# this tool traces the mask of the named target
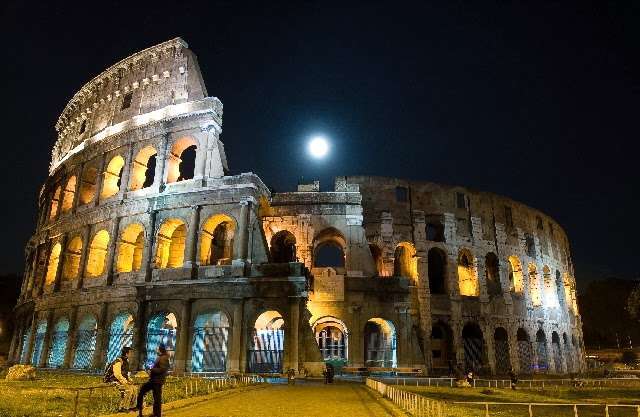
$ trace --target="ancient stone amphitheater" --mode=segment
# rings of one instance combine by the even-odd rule
[[[454,368],[504,375],[511,367],[521,373],[578,371],[584,368],[581,323],[576,306],[575,281],[567,237],[559,225],[543,213],[504,197],[454,186],[379,177],[338,177],[333,192],[320,192],[318,183],[299,185],[296,192],[272,193],[255,173],[230,174],[221,137],[223,104],[207,93],[195,55],[179,37],[135,54],[112,66],[83,86],[70,100],[55,126],[59,137],[53,149],[49,175],[40,191],[37,229],[27,245],[24,279],[16,311],[17,326],[10,353],[10,361],[51,368],[100,369],[126,345],[135,346],[134,365],[140,367],[153,360],[160,342],[168,345],[174,372],[274,373],[291,368],[317,373],[326,360],[349,371],[367,367],[369,371],[447,373]]]

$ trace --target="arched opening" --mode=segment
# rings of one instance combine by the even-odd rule
[[[88,165],[83,168],[79,192],[79,201],[82,206],[89,203],[94,199],[96,191],[98,178],[98,169],[93,165]]]
[[[130,184],[129,186],[130,190],[137,190],[149,187],[154,183],[155,175],[157,151],[151,146],[147,146],[140,150],[133,161],[130,176]]]
[[[365,326],[364,331],[365,366],[370,367],[393,368],[397,367],[397,340],[395,327],[391,321],[379,318],[373,318],[368,320]]]
[[[282,373],[283,369],[284,341],[284,321],[280,313],[272,310],[262,313],[255,321],[253,336],[249,341],[248,356],[248,372],[253,373]]]
[[[118,193],[120,189],[122,173],[125,163],[124,158],[120,154],[111,159],[103,175],[103,182],[101,194],[101,198],[108,198]]]
[[[562,354],[562,350],[560,342],[560,338],[557,332],[553,331],[552,334],[552,350],[554,359],[555,369],[555,373],[563,373]]]
[[[47,322],[43,320],[38,323],[34,340],[34,344],[32,353],[31,358],[31,364],[36,367],[39,366],[41,358],[44,345],[44,341],[47,333]]]
[[[155,314],[149,319],[147,328],[145,364],[149,367],[153,365],[157,357],[157,349],[163,343],[169,356],[170,365],[172,368],[175,349],[177,326],[177,319],[173,313],[160,312]]]
[[[97,330],[97,323],[95,317],[92,315],[86,315],[81,320],[78,326],[76,337],[76,342],[75,355],[73,363],[73,368],[80,369],[87,369],[91,367],[96,346]]]
[[[57,215],[60,201],[61,193],[61,188],[59,185],[55,190],[52,196],[50,204],[49,213],[49,218],[50,220],[54,219]]]
[[[70,280],[74,279],[78,276],[83,244],[80,236],[75,236],[67,245],[65,252],[65,254],[62,272],[62,278],[66,280]]]
[[[493,252],[489,252],[485,258],[485,273],[487,285],[487,292],[490,297],[502,295],[502,291],[499,274],[499,262],[497,256]]]
[[[396,248],[394,254],[394,276],[406,277],[415,280],[417,277],[417,260],[415,257],[416,251],[412,244],[405,242],[400,242]]]
[[[340,232],[334,228],[326,228],[314,238],[313,267],[321,267],[344,268],[345,264],[345,255],[346,241]]]
[[[485,358],[486,357],[484,340],[482,331],[477,323],[467,323],[462,330],[462,334],[464,353],[464,360],[465,370],[472,370],[475,372],[480,371],[486,363]]]
[[[426,239],[430,241],[439,242],[445,242],[444,227],[441,222],[437,221],[431,221],[426,224]]]
[[[546,337],[544,331],[541,329],[536,332],[536,343],[537,357],[536,372],[546,372],[548,369],[548,358]]]
[[[508,259],[508,264],[509,272],[508,270],[509,279],[511,286],[511,290],[516,294],[522,294],[524,288],[523,281],[524,283],[523,276],[522,267],[520,262],[518,258],[514,256],[510,256]]]
[[[566,370],[568,373],[575,372],[573,361],[573,356],[570,343],[569,344],[569,339],[566,333],[563,333],[563,345],[565,353],[566,366],[567,368]]]
[[[558,300],[556,294],[556,287],[554,284],[550,269],[546,264],[543,268],[543,276],[544,290],[545,306],[550,307],[558,307]]]
[[[444,294],[446,291],[446,266],[447,260],[446,255],[440,248],[431,248],[428,252],[427,259],[428,257],[428,273],[430,293],[433,294]]]
[[[90,245],[86,268],[86,275],[89,277],[97,277],[103,275],[105,268],[105,262],[110,238],[109,233],[105,230],[99,230],[94,236]]]
[[[133,315],[123,312],[116,315],[109,328],[109,339],[107,353],[107,363],[113,362],[121,353],[123,347],[129,347],[133,345],[134,325]]]
[[[509,345],[508,339],[508,335],[507,330],[501,327],[495,328],[494,337],[494,342],[495,360],[496,372],[499,374],[507,374],[511,368]]]
[[[233,248],[236,225],[236,221],[229,216],[222,214],[217,214],[208,218],[201,231],[200,254],[200,265],[231,265],[233,257]]]
[[[161,269],[166,268],[178,268],[184,266],[184,253],[187,229],[185,224],[182,220],[173,218],[165,220],[158,232],[157,236],[156,267]]]
[[[47,266],[47,270],[45,280],[45,286],[52,286],[55,282],[61,252],[62,248],[60,243],[56,243],[51,249],[49,257]]]
[[[318,346],[325,362],[330,362],[335,367],[340,368],[346,364],[348,356],[348,333],[345,323],[334,317],[328,316],[317,320],[313,325],[313,329]]]
[[[540,291],[536,266],[533,264],[529,264],[528,269],[529,275],[530,293],[533,306],[540,306],[542,303]]]
[[[167,183],[172,183],[190,179],[194,177],[197,143],[193,138],[187,137],[183,137],[175,142],[170,153],[167,158]]]
[[[139,223],[134,223],[127,226],[121,234],[118,250],[117,262],[116,263],[118,273],[124,272],[139,271],[142,264],[142,258],[144,247],[144,227]]]
[[[369,248],[375,265],[378,276],[385,276],[383,256],[382,251],[378,245],[374,244],[369,244]]]
[[[225,372],[227,368],[228,345],[229,333],[229,322],[227,316],[219,310],[198,315],[194,323],[194,335],[192,351],[192,372]]]
[[[477,276],[474,265],[472,255],[466,250],[461,250],[458,259],[458,274],[460,293],[463,296],[479,296],[479,289]]]
[[[71,176],[68,180],[65,186],[63,194],[62,205],[61,209],[62,213],[66,213],[72,209],[74,201],[76,184],[76,176]]]
[[[531,373],[533,366],[533,356],[531,344],[527,332],[522,328],[518,328],[517,333],[517,343],[518,357],[520,368],[520,373]]]
[[[454,357],[452,349],[452,332],[450,327],[446,324],[440,321],[432,326],[431,338],[432,362],[434,368],[448,368],[450,363],[454,362]]]
[[[69,322],[67,318],[63,317],[57,321],[50,336],[50,348],[47,363],[47,367],[54,368],[59,368],[63,366],[65,354],[66,353],[68,338]]]
[[[275,263],[279,263],[296,262],[296,240],[294,235],[290,232],[286,230],[281,230],[272,236],[270,244],[270,249],[271,261]]]

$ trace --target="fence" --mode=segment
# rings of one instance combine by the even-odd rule
[[[581,387],[640,387],[640,378],[615,378],[585,379],[582,378],[574,379],[563,378],[565,379],[519,379],[517,384],[518,388],[543,389],[550,387],[563,386],[570,387],[574,386]],[[454,387],[456,382],[457,378],[437,377],[377,377],[377,379],[389,384],[408,386],[413,386]],[[472,386],[478,388],[509,388],[511,383],[509,379],[473,379]]]
[[[118,390],[111,384],[101,384],[87,387],[40,387],[45,391],[46,403],[58,402],[62,410],[60,416],[81,417],[116,412],[120,398]],[[265,380],[259,376],[239,376],[235,377],[202,378],[194,377],[169,377],[163,387],[163,403],[188,398],[210,394],[217,391],[261,383]]]
[[[382,382],[367,378],[366,383],[367,387],[371,388],[390,400],[405,411],[415,416],[422,417],[445,417],[446,408],[443,402],[429,399],[423,396],[408,392]]]
[[[515,403],[493,402],[455,402],[451,403],[465,406],[478,405],[484,408],[484,417],[492,417],[492,411],[491,406],[496,407],[500,407],[504,412],[504,407],[521,407],[527,409],[529,417],[546,416],[550,414],[543,411],[537,415],[533,410],[548,410],[551,408],[564,408],[572,411],[574,417],[580,417],[580,408],[587,408],[594,411],[603,410],[603,417],[610,417],[610,411],[613,409],[628,409],[635,412],[638,417],[640,417],[640,405],[616,404],[608,404],[578,403],[574,404],[568,403]],[[592,416],[593,412],[587,415]]]

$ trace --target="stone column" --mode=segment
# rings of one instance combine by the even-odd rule
[[[146,318],[148,304],[147,300],[139,299],[136,317],[135,330],[133,345],[135,349],[135,357],[131,369],[142,369],[146,355],[145,340]]]
[[[26,363],[31,363],[31,359],[33,352],[35,340],[36,332],[37,332],[38,316],[37,312],[34,311],[31,325],[31,329],[26,349],[27,349],[26,359]]]
[[[464,355],[464,346],[462,338],[462,322],[455,322],[451,321],[452,339],[452,349],[455,355],[456,364],[459,368],[464,370],[464,364],[465,360]]]
[[[55,278],[52,291],[55,292],[59,291],[61,283],[63,266],[64,266],[66,248],[67,238],[67,234],[63,234],[59,242],[61,246],[61,249],[58,261]]]
[[[86,163],[82,163],[80,167],[79,171],[77,171],[76,179],[76,183],[74,193],[74,198],[72,204],[71,213],[75,213],[76,210],[78,206],[80,190],[81,190],[82,180],[82,176]]]
[[[251,202],[249,199],[243,199],[240,203],[240,211],[238,229],[237,242],[236,247],[237,245],[236,252],[234,258],[237,260],[245,261],[247,256],[249,218],[250,214]]]
[[[224,159],[224,151],[219,148],[222,146],[219,142],[218,137],[220,133],[220,128],[216,125],[208,125],[202,127],[201,130],[207,134],[207,143],[206,164],[204,172],[204,175],[211,178],[219,178],[224,176],[224,166],[226,162]]]
[[[432,362],[431,335],[432,327],[431,308],[430,303],[431,299],[428,275],[428,257],[426,251],[419,251],[416,255],[417,259],[418,279],[417,297],[418,301],[418,313],[423,345],[420,350],[423,352],[423,359],[426,370],[431,370],[432,366]]]
[[[105,167],[106,163],[106,154],[102,154],[98,168],[98,172],[96,184],[96,189],[93,201],[93,205],[96,206],[100,204],[101,194],[104,176]]]
[[[46,314],[47,314],[46,323],[47,321],[46,332],[42,346],[42,350],[40,356],[38,359],[38,367],[46,367],[51,339],[52,335],[53,315],[53,311],[49,310]]]
[[[511,322],[507,328],[508,334],[508,338],[509,354],[511,366],[514,372],[518,373],[522,371],[518,353],[517,330],[518,328],[517,324]]]
[[[492,375],[495,375],[496,371],[495,346],[494,339],[494,335],[491,325],[485,324],[482,328],[486,351],[486,358]]]
[[[18,345],[19,347],[19,342],[22,338],[23,329],[24,325],[22,320],[15,320],[14,323],[14,332],[13,330],[9,351],[7,357],[7,361],[12,364],[16,362],[17,350],[19,353]]]
[[[78,277],[76,283],[76,289],[82,288],[83,284],[86,266],[87,259],[89,251],[91,226],[87,225],[82,228],[82,250],[79,263],[78,273]]]
[[[110,326],[107,321],[108,317],[108,303],[101,303],[97,326],[96,339],[96,349],[95,349],[92,362],[93,368],[101,369],[106,361],[106,351],[108,347]]]
[[[115,257],[115,251],[117,246],[117,242],[119,238],[119,225],[122,217],[116,217],[112,228],[112,232],[110,240],[105,261],[107,273],[106,280],[107,285],[112,285],[113,281],[114,270],[117,268],[114,261]]]
[[[191,313],[192,299],[182,300],[180,319],[181,320],[180,324],[178,337],[174,361],[174,372],[179,375],[185,372],[187,362],[191,362],[190,358],[187,358],[189,339],[190,341],[191,327]]]
[[[296,297],[291,297],[289,301],[290,307],[289,322],[285,328],[285,332],[289,331],[285,338],[289,347],[289,355],[288,368],[291,368],[297,371],[299,363],[299,329],[300,323],[299,319],[300,315],[300,298]]]
[[[229,351],[229,362],[227,366],[227,372],[232,373],[240,373],[244,371],[243,362],[244,340],[244,332],[243,319],[244,315],[243,308],[244,301],[241,299],[239,300],[235,300],[233,307],[233,315],[231,343]]]
[[[121,199],[124,199],[124,195],[125,195],[129,188],[129,180],[134,164],[134,154],[133,156],[134,149],[134,145],[132,144],[128,146],[127,158],[125,164],[125,168],[121,176],[120,187],[119,192],[121,195]]]
[[[67,342],[67,347],[66,349],[62,367],[65,368],[69,368],[73,365],[72,363],[76,346],[77,338],[77,320],[78,306],[74,305],[71,312],[69,319],[69,326]]]
[[[166,182],[165,171],[166,159],[168,150],[167,147],[169,134],[163,134],[161,142],[158,150],[156,156],[156,166],[154,176],[154,183],[152,186],[158,188],[161,193],[163,191],[165,180]]]
[[[142,268],[142,272],[141,276],[144,276],[144,282],[150,282],[152,278],[153,264],[154,261],[153,256],[153,249],[156,242],[156,230],[155,232],[157,212],[153,211],[149,213],[149,227],[145,231],[146,238],[144,248],[143,246]]]
[[[185,267],[191,268],[191,278],[196,280],[199,263],[198,261],[197,250],[198,233],[199,227],[200,212],[201,206],[192,206],[191,210],[189,223],[186,240],[185,258],[186,260]]]
[[[411,363],[411,352],[410,345],[411,323],[407,306],[396,306],[397,319],[396,323],[397,341],[397,367],[408,367]]]
[[[354,305],[349,308],[353,317],[353,327],[349,333],[349,361],[353,367],[364,367],[364,345],[363,336],[364,324],[361,315],[362,315],[361,306],[357,305]]]

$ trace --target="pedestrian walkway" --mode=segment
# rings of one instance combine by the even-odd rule
[[[289,416],[306,417],[344,416],[349,417],[387,417],[392,415],[376,396],[362,384],[346,382],[337,382],[333,384],[326,385],[321,382],[301,382],[294,386],[280,385],[269,385],[268,387],[245,392],[231,393],[222,397],[192,406],[166,412],[162,416],[173,417],[283,417]]]

